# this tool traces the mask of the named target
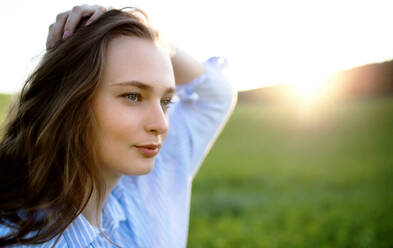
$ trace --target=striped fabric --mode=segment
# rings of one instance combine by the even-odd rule
[[[123,176],[109,196],[104,206],[101,221],[102,233],[98,228],[93,226],[81,215],[69,226],[60,238],[55,247],[68,248],[94,248],[117,247],[130,248],[134,247],[143,248],[175,248],[186,247],[188,230],[190,201],[192,181],[204,158],[226,122],[236,102],[236,92],[223,76],[221,71],[226,65],[226,60],[221,57],[212,57],[205,62],[205,73],[186,85],[177,87],[177,101],[169,110],[170,130],[159,154],[156,158],[154,168],[149,174],[140,176]],[[13,247],[52,247],[54,240],[41,245],[19,246]],[[5,235],[9,230],[4,227],[0,227],[0,236]]]

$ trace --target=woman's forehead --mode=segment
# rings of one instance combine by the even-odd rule
[[[103,75],[103,80],[105,84],[111,85],[126,82],[138,81],[150,86],[161,85],[168,88],[173,88],[175,84],[173,70],[169,55],[163,48],[157,45],[152,41],[135,37],[120,36],[110,41],[106,52]]]

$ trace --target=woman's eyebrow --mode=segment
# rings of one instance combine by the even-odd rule
[[[134,80],[132,81],[121,82],[117,83],[111,85],[114,86],[133,86],[141,89],[142,90],[149,91],[153,91],[153,87],[150,85],[143,83],[139,81]],[[170,87],[165,90],[165,94],[174,93],[175,93],[176,89],[174,87]]]

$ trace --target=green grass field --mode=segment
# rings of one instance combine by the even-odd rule
[[[393,247],[393,98],[382,98],[325,106],[315,115],[301,115],[291,107],[283,105],[254,105],[238,104],[233,115],[206,159],[194,181],[190,222],[188,248],[286,247],[310,248],[329,247],[337,248],[346,247]],[[9,101],[9,96],[0,96],[0,122],[3,117]]]
[[[2,123],[4,118],[7,113],[7,112],[11,98],[11,95],[1,94],[0,95],[0,123]]]
[[[324,247],[393,247],[393,98],[380,98],[325,106],[313,115],[299,114],[294,108],[283,105],[263,105],[239,104],[229,122],[206,159],[194,181],[189,233],[188,247],[192,248],[267,247],[299,248]]]

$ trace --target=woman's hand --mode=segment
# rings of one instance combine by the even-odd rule
[[[76,27],[82,18],[89,17],[88,21],[85,23],[88,25],[93,22],[110,9],[110,7],[108,8],[96,5],[80,5],[72,8],[72,10],[60,13],[57,15],[55,23],[54,23],[49,26],[49,30],[47,38],[46,47],[48,49],[54,48],[71,35],[72,35]]]

